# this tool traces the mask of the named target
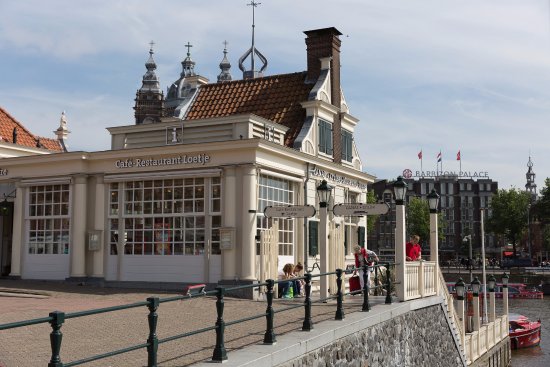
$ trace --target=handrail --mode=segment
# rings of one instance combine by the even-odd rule
[[[275,311],[272,306],[274,286],[290,280],[268,280],[265,282],[227,288],[219,286],[214,290],[192,295],[180,295],[163,298],[155,297],[150,297],[145,301],[122,305],[68,313],[57,311],[52,312],[46,317],[4,324],[0,324],[0,331],[44,323],[50,323],[52,330],[50,334],[50,341],[52,354],[49,365],[71,367],[140,349],[146,348],[148,356],[147,366],[157,366],[158,345],[167,342],[214,330],[216,331],[216,343],[213,353],[212,360],[218,362],[228,359],[224,344],[224,331],[226,327],[260,318],[266,317],[266,332],[264,338],[264,344],[273,344],[276,338],[273,328],[275,314],[298,308],[304,307],[305,315],[302,330],[309,331],[313,328],[313,322],[311,316],[311,304],[336,299],[337,303],[335,319],[340,321],[344,319],[343,297],[348,294],[343,291],[343,275],[358,269],[363,270],[364,284],[363,292],[364,296],[362,311],[368,312],[370,308],[368,295],[370,288],[367,279],[367,272],[369,267],[366,265],[361,268],[357,268],[316,274],[307,273],[301,277],[296,277],[291,280],[305,280],[305,298],[303,304],[292,305]],[[61,328],[66,320],[81,317],[135,308],[144,306],[149,309],[148,319],[149,329],[149,335],[147,342],[65,363],[62,363],[60,354],[62,338]],[[157,338],[156,332],[158,315],[157,310],[161,303],[184,300],[215,295],[216,299],[217,320],[214,326],[208,327],[161,339]],[[267,308],[266,312],[231,321],[225,322],[223,318],[224,300],[225,293],[238,290],[255,288],[267,286]],[[311,301],[311,284],[312,278],[336,275],[337,289],[335,295],[322,299]],[[386,304],[392,303],[391,291],[392,283],[390,267],[394,264],[382,263],[369,268],[386,266],[386,282],[383,286],[386,290]]]

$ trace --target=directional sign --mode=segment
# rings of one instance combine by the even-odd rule
[[[314,207],[310,205],[300,206],[294,206],[290,205],[288,206],[267,206],[264,210],[264,215],[267,217],[284,217],[288,218],[295,217],[312,217],[315,215],[316,211]]]
[[[363,204],[359,203],[355,204],[352,203],[336,204],[333,209],[334,215],[339,216],[356,216],[373,215],[386,214],[389,209],[389,205],[385,203],[379,204]]]

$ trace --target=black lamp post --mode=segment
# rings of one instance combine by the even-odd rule
[[[319,205],[322,209],[324,207],[326,208],[330,200],[332,191],[332,186],[329,185],[326,180],[323,180],[319,186],[317,188],[317,192],[319,200]]]
[[[455,287],[457,298],[457,300],[462,301],[464,300],[465,292],[465,284],[462,278],[458,278],[460,279],[455,283]]]
[[[495,292],[496,279],[495,279],[494,275],[490,275],[490,276],[488,280],[488,288],[489,292]]]
[[[402,176],[398,176],[397,180],[394,184],[393,186],[396,204],[397,205],[404,205],[405,198],[407,190],[407,184],[403,181],[403,177]]]
[[[432,189],[432,190],[427,196],[429,207],[430,213],[437,213],[439,202],[440,195],[437,193],[435,189]]]
[[[320,226],[318,234],[319,234],[320,256],[320,271],[323,275],[329,271],[328,250],[328,231],[327,227],[328,215],[328,204],[331,197],[332,187],[328,184],[326,180],[323,180],[317,188],[317,192],[319,200],[319,205],[320,209],[319,214]],[[329,295],[328,288],[328,276],[326,275],[320,277],[320,298],[327,300]]]
[[[479,296],[479,292],[481,287],[481,283],[477,277],[477,275],[471,283],[472,290],[474,298]]]
[[[502,284],[503,288],[508,288],[509,277],[510,276],[506,273],[505,272],[502,278]]]

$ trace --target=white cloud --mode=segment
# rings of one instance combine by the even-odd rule
[[[450,160],[460,148],[464,158],[463,165],[486,170],[504,186],[523,187],[528,154],[531,150],[539,180],[550,175],[550,163],[543,160],[550,155],[548,118],[550,106],[550,28],[548,2],[540,0],[404,0],[382,1],[375,0],[309,1],[265,0],[256,10],[256,45],[269,59],[268,74],[305,70],[306,61],[303,30],[334,26],[342,32],[342,75],[343,87],[352,113],[361,120],[358,129],[361,153],[367,170],[382,177],[395,177],[404,167],[418,165],[416,155],[421,146],[430,158],[442,149],[449,165],[456,164]],[[60,111],[67,110],[71,131],[71,147],[78,149],[93,150],[109,148],[109,138],[105,127],[133,123],[133,95],[139,87],[150,40],[156,40],[155,57],[163,90],[178,77],[188,40],[194,45],[191,51],[199,73],[215,81],[224,40],[228,40],[233,76],[240,78],[236,60],[250,45],[251,8],[244,1],[167,0],[157,4],[146,1],[102,0],[88,1],[50,0],[0,1],[0,48],[10,74],[22,77],[16,80],[7,78],[0,93],[2,106],[37,134],[48,136],[57,127]]]

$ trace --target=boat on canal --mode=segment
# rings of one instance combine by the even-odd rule
[[[509,314],[509,335],[512,349],[517,349],[533,347],[539,345],[541,340],[541,321],[530,321],[526,316],[515,314]]]

